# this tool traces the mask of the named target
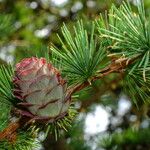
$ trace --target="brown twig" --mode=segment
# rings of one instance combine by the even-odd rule
[[[16,122],[10,123],[7,128],[6,128],[1,132],[0,133],[0,141],[6,139],[10,142],[14,143],[16,141],[16,137],[17,135],[16,131],[20,126],[19,122],[17,120]]]
[[[115,72],[119,72],[124,71],[125,68],[136,60],[139,56],[136,57],[132,59],[129,59],[125,58],[113,60],[111,64],[105,68],[97,72],[98,73],[89,80],[91,81],[86,81],[80,84],[74,85],[76,86],[70,87],[68,89],[68,94],[72,95],[73,94],[76,92],[77,92],[85,88],[90,85],[90,84],[96,80],[100,79],[110,74]]]

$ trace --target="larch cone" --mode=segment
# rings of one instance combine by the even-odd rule
[[[21,115],[26,116],[32,119],[44,121],[53,122],[58,119],[63,117],[66,115],[70,105],[70,97],[67,96],[67,85],[66,81],[62,78],[58,70],[51,65],[53,64],[47,63],[47,62],[45,58],[39,58],[34,57],[30,58],[26,58],[24,59],[16,65],[14,80],[13,79],[14,87],[14,93],[15,97],[19,99],[21,103],[18,103],[19,111]]]

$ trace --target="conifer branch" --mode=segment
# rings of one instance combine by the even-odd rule
[[[19,114],[21,119],[18,121],[11,123],[0,131],[0,141],[5,141],[12,143],[16,142],[17,133],[27,136],[29,134],[23,130],[21,120],[23,116],[30,117],[31,120],[36,122],[36,128],[40,124],[37,120],[42,118],[45,122],[43,122],[43,128],[40,128],[42,131],[45,126],[47,129],[46,135],[50,130],[55,136],[57,138],[59,134],[59,130],[63,129],[67,132],[67,127],[69,127],[76,113],[74,108],[71,107],[71,95],[89,86],[95,81],[100,79],[113,73],[126,73],[124,77],[127,77],[127,84],[129,88],[129,94],[136,103],[136,93],[143,101],[150,98],[149,92],[150,78],[148,73],[150,66],[150,60],[149,58],[150,54],[149,50],[150,46],[150,35],[149,30],[150,24],[146,25],[145,20],[146,20],[143,5],[138,6],[139,15],[133,14],[129,6],[124,3],[119,9],[113,6],[106,24],[102,21],[97,22],[97,27],[99,31],[101,39],[97,43],[97,35],[95,35],[95,23],[93,22],[90,34],[84,27],[82,21],[77,23],[77,26],[74,26],[74,37],[65,25],[62,28],[63,39],[58,36],[62,46],[62,51],[58,48],[54,46],[51,49],[53,53],[52,55],[53,63],[57,64],[57,68],[61,70],[63,74],[67,79],[69,86],[67,89],[66,81],[61,78],[58,70],[51,65],[53,64],[47,64],[46,60],[42,58],[38,59],[39,58],[30,58],[21,64],[18,65],[18,73],[16,74],[11,66],[0,66],[0,83],[1,101],[6,103],[11,106],[20,109],[22,113]],[[27,80],[23,80],[25,76],[21,73],[23,72],[29,74],[36,69],[35,78],[38,73],[42,76],[36,80],[32,80],[33,77],[28,76]],[[39,102],[52,98],[50,102],[49,100],[45,105],[36,102],[35,98],[39,98]],[[59,99],[61,102],[60,110],[57,112],[54,111],[58,109],[56,103]],[[35,138],[31,135],[31,138],[32,142],[28,145],[33,147]],[[45,70],[38,66],[35,65],[39,64],[47,66]],[[110,61],[106,58],[111,55],[111,56],[116,56]],[[56,91],[47,98],[46,96],[52,92],[52,89]],[[29,64],[26,62],[31,62],[30,67],[23,64]],[[137,76],[140,81],[133,81]],[[54,73],[49,77],[49,71]],[[49,89],[49,83],[54,88]],[[29,88],[29,92],[26,88],[23,92],[23,87]],[[19,142],[26,139],[21,137]],[[110,55],[107,54],[106,48],[110,53]],[[45,92],[42,91],[46,84]],[[38,93],[40,95],[36,95],[39,91],[45,94]],[[20,99],[25,102],[21,104]],[[46,57],[49,61],[49,57],[47,54]],[[31,86],[33,91],[30,94]],[[54,97],[58,94],[61,97]],[[139,73],[134,72],[138,69]],[[46,108],[47,104],[51,107]],[[28,120],[23,121],[27,124]],[[14,76],[16,80],[13,82]],[[20,106],[24,106],[23,110]],[[110,47],[110,52],[107,48]],[[28,87],[25,86],[28,82]],[[21,67],[23,70],[19,71]],[[32,83],[25,81],[32,81]],[[38,97],[43,96],[41,99]],[[41,58],[42,54],[39,54]],[[48,76],[48,82],[46,81]],[[55,108],[51,105],[56,106]],[[42,80],[44,81],[40,84]],[[19,80],[21,84],[17,81]],[[55,82],[60,84],[55,84]],[[33,109],[28,109],[29,107]]]
[[[93,82],[106,76],[107,76],[112,73],[117,73],[124,72],[126,68],[136,60],[136,59],[140,56],[136,57],[132,59],[125,58],[113,60],[111,64],[103,69],[96,72],[98,73],[94,76],[88,81],[86,81],[80,84],[76,84],[78,85],[72,87],[71,85],[68,89],[69,93],[67,93],[71,95],[74,94],[76,92],[77,92],[85,88],[91,84]]]

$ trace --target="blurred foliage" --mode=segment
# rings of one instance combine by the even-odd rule
[[[100,150],[103,146],[103,148],[112,150],[118,148],[117,150],[133,150],[131,149],[140,150],[149,150],[150,128],[148,124],[144,129],[140,127],[146,122],[150,123],[149,119],[146,117],[150,116],[150,109],[148,104],[141,102],[138,110],[131,101],[131,106],[126,113],[120,116],[118,113],[120,98],[125,93],[122,93],[122,84],[121,80],[122,76],[118,76],[115,74],[108,75],[108,77],[94,83],[88,88],[78,94],[80,101],[76,101],[77,108],[79,112],[79,116],[73,123],[73,127],[66,133],[62,133],[62,137],[56,142],[51,135],[42,143],[46,150],[91,150],[95,149]],[[0,0],[0,63],[3,64],[10,62],[14,64],[21,59],[36,54],[34,53],[42,49],[41,54],[48,50],[49,52],[49,47],[52,43],[61,49],[60,42],[57,37],[56,33],[60,33],[60,29],[65,22],[70,32],[73,32],[73,26],[78,19],[82,19],[89,32],[91,30],[91,26],[89,25],[89,21],[99,18],[99,13],[103,13],[109,9],[111,4],[113,3],[117,6],[121,5],[122,0],[83,0],[79,1],[75,0],[69,0],[62,4],[56,5],[59,0],[13,0]],[[109,113],[109,123],[104,133],[92,135],[89,132],[88,139],[85,134],[85,120],[87,115],[95,110],[93,106],[103,106]],[[6,121],[6,116],[2,115],[4,110],[9,112],[8,106],[0,107],[0,118]],[[150,0],[144,0],[147,15],[150,11]],[[100,139],[109,133],[110,137],[106,139],[106,143]],[[1,131],[6,126],[7,122],[4,121],[0,129]],[[135,0],[130,0],[134,9],[136,4]],[[140,129],[139,131],[133,132],[130,128]],[[115,131],[122,130],[120,134]],[[6,24],[2,24],[5,19]],[[117,119],[117,123],[113,122]],[[149,147],[145,149],[145,145]],[[0,104],[1,106],[6,104]],[[116,148],[115,145],[119,145]],[[140,148],[137,146],[140,145]]]
[[[109,136],[105,138],[103,138],[100,144],[103,147],[107,150],[122,150],[133,149],[137,149],[148,150],[150,147],[150,134],[149,129],[141,129],[138,131],[136,131],[129,129],[127,130],[126,130],[120,133],[116,133],[109,137]]]

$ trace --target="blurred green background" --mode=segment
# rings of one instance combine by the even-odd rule
[[[111,74],[108,77],[96,82],[90,87],[78,93],[78,96],[75,100],[75,106],[79,113],[72,126],[67,133],[63,133],[60,139],[56,142],[53,136],[49,135],[46,140],[43,141],[42,136],[38,137],[42,144],[40,149],[51,150],[150,150],[150,109],[149,104],[144,103],[140,103],[139,108],[135,106],[129,97],[122,92],[122,88],[123,86],[119,75]],[[78,19],[82,19],[87,24],[91,21],[99,17],[99,13],[103,13],[109,9],[112,3],[118,6],[123,2],[120,0],[83,0],[81,1],[73,0],[5,0],[0,0],[0,63],[10,63],[14,64],[25,56],[34,54],[39,50],[45,50],[53,43],[58,46],[60,45],[56,34],[60,33],[62,24],[64,23],[72,29],[72,27]],[[147,15],[150,12],[150,0],[144,0]],[[139,4],[134,0],[130,0],[133,8]],[[5,24],[1,21],[5,20]]]

